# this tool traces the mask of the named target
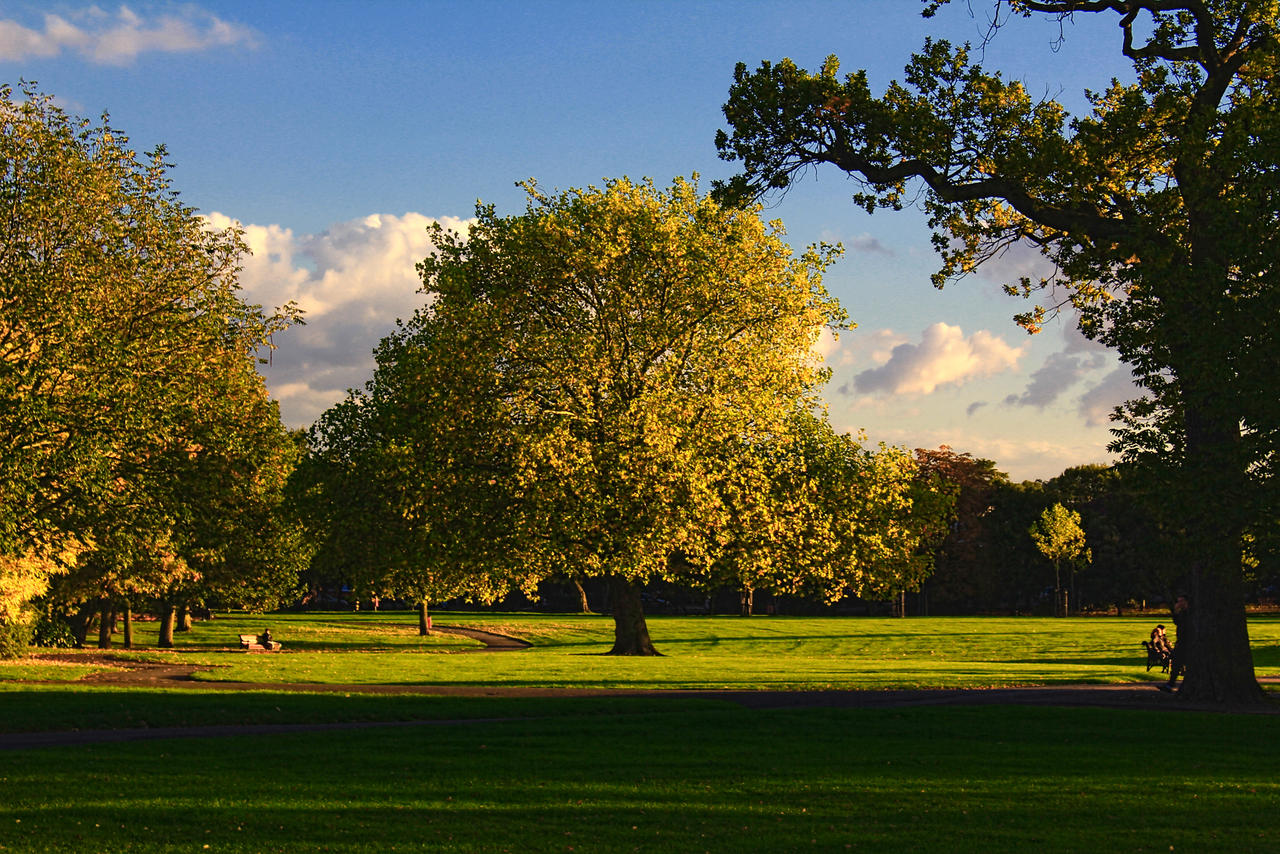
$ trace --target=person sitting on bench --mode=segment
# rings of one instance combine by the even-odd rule
[[[1163,623],[1158,625],[1152,631],[1150,636],[1151,644],[1157,650],[1166,655],[1170,653],[1171,649]]]

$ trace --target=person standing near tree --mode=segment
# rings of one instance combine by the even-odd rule
[[[1172,618],[1175,629],[1175,638],[1171,656],[1170,676],[1168,682],[1159,688],[1166,691],[1173,691],[1177,682],[1178,677],[1185,672],[1189,646],[1191,642],[1192,632],[1191,615],[1187,595],[1178,595],[1172,610]]]

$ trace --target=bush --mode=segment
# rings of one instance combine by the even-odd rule
[[[75,637],[71,628],[66,621],[56,616],[41,613],[31,626],[31,633],[30,644],[37,647],[50,648],[71,648],[75,646]]]
[[[31,637],[31,626],[25,623],[6,620],[0,620],[0,659],[13,659],[24,655],[28,653]]]

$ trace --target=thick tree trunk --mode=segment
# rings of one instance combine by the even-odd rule
[[[98,649],[110,649],[112,644],[112,632],[114,625],[114,610],[109,602],[105,600],[101,603],[100,610]]]
[[[191,630],[193,625],[193,617],[189,604],[184,603],[179,610],[177,623],[175,630],[181,632],[187,632]]]
[[[132,623],[132,611],[130,603],[126,603],[123,608],[123,647],[130,650],[133,646]]]
[[[431,624],[428,612],[428,601],[425,598],[418,603],[419,629],[419,636],[427,636],[431,634]]]
[[[1256,680],[1249,639],[1240,571],[1241,550],[1219,536],[1212,539],[1202,534],[1204,541],[1189,543],[1190,570],[1188,595],[1190,602],[1192,636],[1187,657],[1187,673],[1180,694],[1194,700],[1239,705],[1267,702],[1265,693]]]
[[[1242,574],[1243,525],[1242,509],[1247,503],[1246,477],[1239,452],[1240,440],[1239,424],[1229,417],[1212,417],[1191,402],[1206,399],[1199,383],[1188,383],[1186,413],[1187,446],[1183,485],[1184,500],[1179,502],[1186,542],[1192,636],[1186,659],[1188,670],[1179,694],[1192,700],[1231,705],[1253,705],[1271,702],[1257,681],[1254,671],[1246,618]]]
[[[748,586],[744,586],[740,591],[740,615],[744,617],[749,617],[753,615],[753,601],[754,589]]]
[[[639,586],[621,575],[612,575],[610,579],[610,597],[615,626],[615,643],[609,655],[660,655],[652,644],[648,631],[643,609]]]
[[[161,619],[157,645],[162,648],[174,648],[174,627],[176,619],[175,607],[167,602],[160,605]]]

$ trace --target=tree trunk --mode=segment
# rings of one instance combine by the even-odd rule
[[[581,580],[577,578],[570,579],[576,588],[580,598],[581,610],[582,614],[588,614],[592,613],[589,604],[587,594]]]
[[[127,601],[123,607],[123,647],[130,650],[133,646],[132,625],[132,612],[131,605]]]
[[[615,626],[615,643],[609,655],[640,655],[651,656],[660,655],[651,642],[643,610],[639,586],[621,575],[612,575],[610,579],[610,596]]]
[[[740,591],[740,615],[744,617],[749,617],[753,615],[753,601],[754,589],[748,586],[744,586]]]
[[[1187,671],[1179,696],[1226,705],[1255,705],[1270,702],[1255,676],[1247,626],[1242,576],[1243,526],[1242,514],[1247,504],[1246,474],[1241,460],[1239,423],[1228,417],[1212,417],[1192,403],[1212,399],[1196,380],[1186,391],[1186,461],[1183,476],[1184,499],[1179,503],[1186,540],[1192,636],[1187,655]]]
[[[114,625],[114,610],[109,601],[104,600],[101,604],[100,611],[99,633],[98,644],[98,649],[110,649],[112,644],[112,632]]]
[[[93,613],[87,606],[83,606],[67,617],[72,630],[76,648],[84,648],[87,642],[87,638],[92,624]]]
[[[430,618],[428,614],[428,601],[424,598],[418,603],[419,629],[419,636],[427,636],[431,634],[431,625]]]
[[[181,632],[187,632],[191,630],[193,625],[193,618],[189,604],[184,603],[179,610],[177,623],[175,630]]]
[[[168,603],[162,603],[160,608],[161,612],[161,621],[157,645],[162,648],[174,648],[174,627],[176,619],[175,607]]]

